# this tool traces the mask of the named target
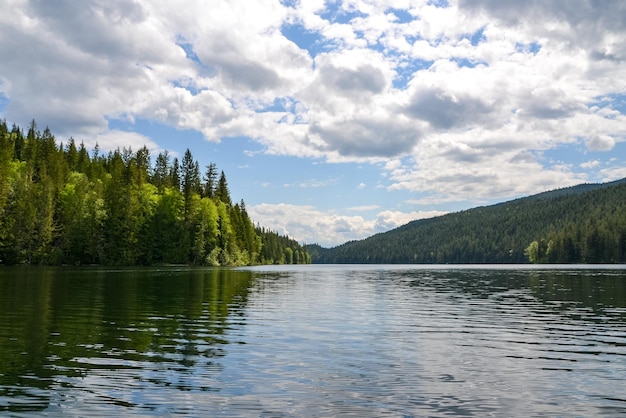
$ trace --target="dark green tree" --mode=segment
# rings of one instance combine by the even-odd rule
[[[218,183],[215,193],[215,198],[220,201],[228,205],[228,206],[232,205],[230,194],[226,177],[224,171],[221,171],[220,177]]]
[[[214,163],[210,163],[206,168],[207,168],[206,172],[204,176],[204,182],[202,190],[202,197],[213,198],[214,196],[217,185],[217,168]]]
[[[180,167],[178,159],[175,157],[173,161],[172,165],[170,169],[170,179],[171,187],[172,187],[177,190],[180,190],[181,188]]]
[[[169,176],[170,164],[170,159],[169,154],[167,150],[166,150],[157,156],[153,173],[152,179],[152,183],[157,186],[160,192],[164,192],[163,191],[165,187],[171,187],[172,185],[171,177]]]

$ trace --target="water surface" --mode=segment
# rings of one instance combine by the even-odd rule
[[[626,270],[622,267],[566,267],[536,268],[514,266],[318,266],[313,265],[223,269],[164,268],[138,269],[0,268],[0,413],[22,416],[46,414],[72,416],[153,416],[157,415],[310,417],[335,416],[569,416],[614,415],[626,413]]]

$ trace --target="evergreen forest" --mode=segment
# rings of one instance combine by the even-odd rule
[[[393,230],[358,241],[354,241],[329,249],[314,245],[306,246],[314,263],[536,263],[626,263],[626,178],[610,183],[581,185],[552,191],[491,206],[481,207],[428,219],[414,221]]]
[[[224,172],[218,170],[215,163],[208,164],[203,171],[188,149],[180,161],[165,151],[159,154],[152,165],[150,152],[145,146],[136,151],[126,148],[103,154],[97,145],[91,152],[71,138],[65,143],[58,144],[50,130],[39,131],[34,119],[25,133],[14,124],[10,130],[5,121],[0,121],[0,264],[92,265],[131,265],[184,264],[226,266],[259,264],[308,263],[311,256],[294,240],[253,224],[249,217],[243,200],[233,204]]]

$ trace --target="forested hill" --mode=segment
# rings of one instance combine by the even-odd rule
[[[8,130],[6,121],[0,121],[0,264],[97,264],[136,265],[169,264],[228,265],[303,263],[311,262],[308,252],[294,240],[253,224],[248,215],[243,200],[233,205],[224,172],[219,173],[215,164],[210,162],[202,177],[199,164],[188,149],[180,162],[166,152],[158,154],[152,166],[150,153],[145,146],[135,152],[128,148],[102,155],[97,146],[91,153],[71,139],[65,145],[59,144],[47,128],[41,133],[33,120],[25,136],[17,125]]]
[[[476,208],[429,219],[413,221],[399,228],[358,241],[353,241],[327,250],[316,245],[306,246],[314,263],[554,263],[626,263],[626,178],[615,182],[600,184],[586,184],[552,191],[491,206]]]

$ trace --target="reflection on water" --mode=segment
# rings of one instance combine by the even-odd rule
[[[170,388],[179,391],[215,391],[215,376],[221,368],[218,359],[223,356],[228,325],[239,317],[246,302],[251,274],[219,270],[166,269],[162,270],[118,270],[25,268],[0,270],[0,410],[18,411],[55,410],[78,401],[98,416],[99,405],[114,405],[131,408],[138,406],[152,410],[165,401],[159,388]],[[176,402],[170,389],[171,402]]]
[[[534,416],[626,414],[626,269],[573,269],[467,268],[398,266],[278,266],[234,270],[175,268],[151,269],[0,269],[0,413],[88,416],[168,415],[209,416],[424,416],[463,415]]]

